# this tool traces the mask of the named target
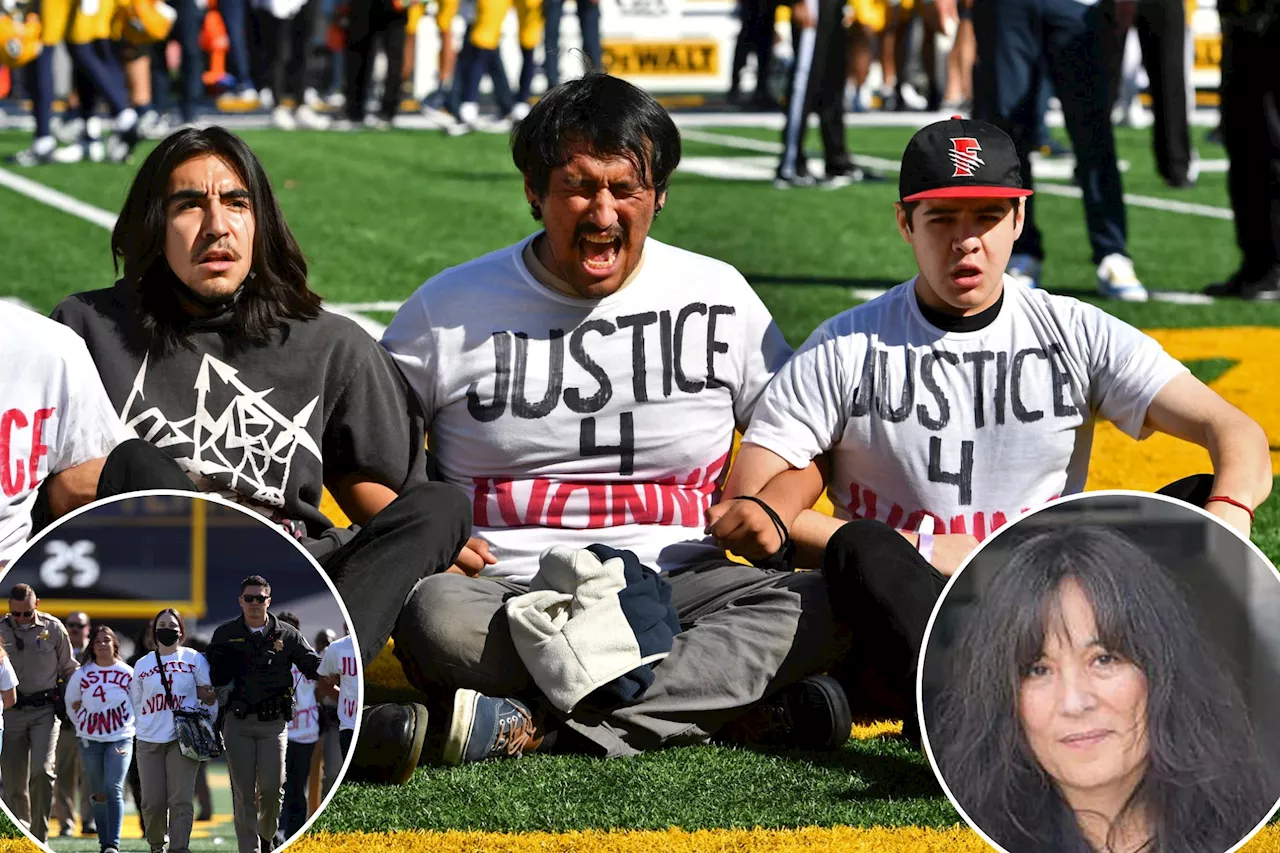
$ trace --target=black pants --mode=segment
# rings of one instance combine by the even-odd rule
[[[856,714],[903,715],[906,736],[919,743],[919,732],[914,700],[917,668],[930,615],[948,579],[930,565],[897,531],[876,520],[856,519],[841,527],[828,542],[822,565],[835,615],[852,633],[851,650],[834,673],[841,682]],[[1159,493],[1200,507],[1211,494],[1213,475],[1196,474],[1166,485]]]
[[[733,90],[737,91],[739,87],[739,78],[745,66],[748,55],[755,54],[757,62],[757,79],[755,91],[758,95],[768,94],[768,79],[773,47],[774,23],[776,4],[773,0],[740,0],[741,27],[736,42],[731,77]]]
[[[811,29],[793,28],[793,42],[796,57],[791,76],[783,137],[784,149],[778,170],[779,178],[807,174],[804,140],[809,113],[818,113],[827,176],[849,168],[850,162],[845,136],[844,115],[844,95],[847,72],[847,39],[843,21],[843,3],[838,0],[806,0],[816,12],[817,24]]]
[[[1179,185],[1187,180],[1191,151],[1186,83],[1186,35],[1185,10],[1181,0],[1138,0],[1134,24],[1141,45],[1142,59],[1150,81],[1154,121],[1153,148],[1158,172],[1167,183]],[[1118,98],[1125,41],[1113,29],[1108,62],[1110,75],[1109,102],[1113,105]]]
[[[1113,253],[1126,253],[1127,224],[1110,113],[1109,91],[1103,37],[1106,28],[1114,26],[1113,11],[1107,0],[1091,6],[1072,0],[975,0],[972,12],[978,59],[974,71],[975,95],[974,117],[993,123],[1011,136],[1021,162],[1023,187],[1032,188],[1030,154],[1036,143],[1037,101],[1045,60],[1062,109],[1076,159],[1076,179],[1082,189],[1087,227],[1094,264]],[[1035,222],[1036,196],[1027,197],[1025,226],[1012,251],[1044,258],[1042,235]]]
[[[344,759],[350,752],[353,736],[353,729],[341,729],[339,733],[340,742]]]
[[[387,56],[386,80],[379,112],[380,117],[389,121],[397,114],[401,97],[401,81],[404,58],[406,12],[394,10],[389,0],[353,0],[350,13],[347,35],[346,66],[346,114],[352,122],[362,122],[365,116],[365,100],[372,77],[376,39],[380,37]]]
[[[254,78],[272,89],[277,105],[285,98],[291,98],[297,105],[301,105],[306,86],[306,75],[312,34],[320,0],[308,0],[291,19],[280,19],[262,10],[254,12],[264,65],[261,71],[254,70]]]
[[[471,535],[472,508],[461,490],[451,484],[435,482],[420,484],[405,491],[337,549],[323,555],[309,549],[334,582],[351,616],[353,633],[359,638],[362,662],[366,668],[388,641],[404,604],[421,578],[449,569]]]
[[[1243,256],[1241,270],[1248,280],[1260,278],[1280,263],[1280,104],[1280,68],[1275,60],[1280,47],[1280,21],[1259,32],[1256,28],[1227,18],[1223,22],[1222,81],[1220,87],[1223,140],[1229,160],[1228,185],[1234,217],[1237,242]]]
[[[449,483],[429,482],[410,487],[359,530],[332,529],[323,536],[303,543],[332,579],[350,614],[352,632],[359,638],[363,663],[367,667],[389,639],[402,607],[420,579],[450,568],[470,536],[472,510],[463,492]],[[196,490],[174,459],[145,441],[132,440],[119,445],[108,457],[99,481],[98,498],[147,489]]]
[[[927,562],[900,533],[882,522],[857,518],[840,528],[827,544],[822,567],[836,618],[852,632],[850,651],[834,673],[843,686],[856,715],[903,716],[905,734],[915,742],[920,741],[914,703],[916,671],[930,614],[948,579]]]
[[[301,743],[290,740],[287,745],[285,770],[284,791],[280,823],[280,831],[286,841],[300,831],[305,824],[308,816],[307,789],[315,743]]]

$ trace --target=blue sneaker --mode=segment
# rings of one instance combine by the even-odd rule
[[[455,692],[452,718],[443,753],[444,763],[452,765],[475,762],[496,758],[517,757],[537,750],[542,744],[546,733],[528,706],[518,699],[489,697],[472,690],[461,689]]]

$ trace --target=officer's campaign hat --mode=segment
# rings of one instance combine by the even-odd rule
[[[912,137],[903,155],[899,177],[900,198],[904,203],[933,198],[1017,198],[1031,195],[1033,191],[1023,188],[1020,171],[1020,162],[1011,138],[998,128],[986,122],[955,117],[928,125]]]

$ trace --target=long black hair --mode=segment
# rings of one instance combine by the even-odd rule
[[[1057,613],[1063,582],[1074,578],[1093,607],[1099,642],[1143,671],[1148,685],[1146,720],[1149,755],[1146,773],[1112,825],[1113,833],[1132,814],[1148,816],[1153,834],[1143,853],[1221,853],[1240,841],[1268,812],[1278,796],[1273,771],[1258,758],[1252,726],[1237,685],[1202,634],[1173,578],[1138,546],[1108,527],[1077,526],[1033,537],[1018,547],[994,573],[960,632],[949,677],[927,731],[943,779],[970,818],[994,840],[1011,851],[1044,850],[1059,853],[1093,853],[1071,808],[1034,756],[1018,719],[1019,687],[1028,667],[1039,658]]]
[[[652,186],[660,199],[681,157],[680,134],[669,114],[651,95],[630,83],[604,73],[592,71],[580,78],[560,84],[545,94],[513,131],[511,141],[513,160],[538,198],[546,197],[552,170],[568,163],[575,153],[584,152],[600,156],[621,156],[632,160],[645,186]],[[533,218],[541,219],[540,207],[532,205]]]
[[[189,345],[190,318],[182,309],[178,294],[179,281],[165,259],[166,214],[165,203],[168,182],[175,168],[197,156],[212,155],[224,160],[248,189],[255,224],[250,275],[236,304],[229,333],[236,342],[251,345],[266,345],[285,319],[305,320],[317,317],[322,299],[307,287],[307,262],[285,220],[262,164],[243,140],[225,129],[215,126],[204,129],[190,128],[175,132],[162,141],[143,162],[131,186],[112,234],[112,252],[118,274],[123,269],[123,283],[136,299],[142,334],[141,347],[161,355]]]

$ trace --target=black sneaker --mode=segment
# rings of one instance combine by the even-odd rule
[[[1240,295],[1244,300],[1267,302],[1280,302],[1280,269],[1273,269],[1260,279],[1244,284]]]
[[[475,691],[463,689],[455,693],[452,717],[448,737],[443,750],[443,759],[446,764],[455,765],[497,758],[518,757],[535,751],[542,746],[547,733],[541,719],[523,702],[515,698],[485,696]]]
[[[782,689],[772,696],[753,705],[742,715],[725,726],[721,733],[721,740],[744,745],[781,747],[827,751],[839,748],[850,738],[852,723],[852,714],[843,689],[835,679],[825,675],[812,675]]]
[[[1225,281],[1211,283],[1202,290],[1205,295],[1221,298],[1240,298],[1245,284],[1248,279],[1243,270],[1238,270]]]
[[[418,764],[427,732],[428,712],[424,706],[417,704],[385,704],[365,707],[360,734],[354,750],[348,777],[354,780],[402,784],[409,780]]]

